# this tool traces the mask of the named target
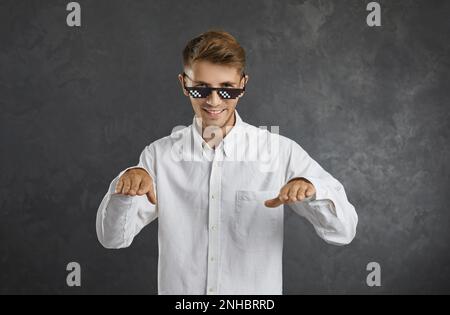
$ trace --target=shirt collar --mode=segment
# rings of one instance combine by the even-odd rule
[[[237,147],[238,143],[236,143],[241,137],[238,136],[242,129],[245,124],[244,122],[236,110],[235,111],[235,124],[228,133],[222,140],[216,149],[223,150],[224,154],[228,157],[233,154],[233,150]],[[191,127],[194,139],[194,151],[201,156],[206,152],[203,151],[213,151],[202,137],[200,132],[202,131],[201,127],[197,121],[196,116],[194,116],[193,121]]]

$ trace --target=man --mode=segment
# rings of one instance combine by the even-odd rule
[[[114,179],[98,210],[97,221],[97,232],[100,243],[107,248],[127,248],[143,227],[158,218],[159,255],[158,272],[158,294],[282,294],[283,205],[288,204],[297,213],[312,223],[318,235],[330,244],[342,245],[350,243],[354,237],[358,219],[354,208],[347,199],[343,186],[317,163],[295,142],[287,138],[243,122],[236,110],[238,99],[244,95],[249,76],[245,74],[245,52],[232,35],[220,31],[209,31],[191,40],[183,50],[184,72],[178,76],[182,90],[190,100],[195,113],[192,125],[177,131],[148,145],[141,154],[138,165],[123,171]]]

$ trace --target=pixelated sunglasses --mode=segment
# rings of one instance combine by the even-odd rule
[[[211,94],[214,89],[217,93],[221,99],[235,99],[239,97],[243,94],[245,90],[245,86],[242,88],[228,88],[222,87],[218,88],[208,87],[198,86],[200,87],[187,87],[185,84],[184,87],[193,98],[206,98]],[[183,71],[183,77],[187,77],[190,79],[187,75]],[[242,76],[243,77],[245,76],[244,72]]]

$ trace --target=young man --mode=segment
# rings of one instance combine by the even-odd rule
[[[295,142],[285,137],[250,125],[242,121],[236,110],[237,101],[244,95],[249,78],[245,73],[245,52],[232,35],[220,31],[209,31],[191,40],[183,51],[184,73],[179,75],[182,91],[190,100],[195,113],[192,124],[148,145],[141,154],[138,165],[122,171],[113,181],[98,210],[97,221],[97,232],[100,243],[107,248],[127,248],[143,227],[158,218],[159,255],[158,272],[158,294],[282,294],[283,205],[287,204],[297,213],[312,223],[318,235],[330,244],[341,245],[350,243],[354,237],[358,219],[354,207],[349,203],[342,184],[328,173]]]

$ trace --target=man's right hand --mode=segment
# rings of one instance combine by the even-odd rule
[[[148,200],[153,204],[157,202],[152,179],[149,175],[144,169],[140,168],[134,168],[127,171],[120,177],[115,190],[116,193],[131,196],[139,196],[146,195]]]

